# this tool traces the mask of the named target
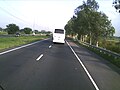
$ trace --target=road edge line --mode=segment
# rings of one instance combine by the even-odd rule
[[[2,52],[0,54],[1,55],[14,51],[25,47],[30,46],[43,41],[47,40],[49,39],[46,39],[38,41],[28,44],[15,48]]]
[[[75,52],[68,42],[66,41],[68,45],[72,51],[75,56],[78,60],[85,71],[90,80],[94,86],[96,90],[100,90],[95,82],[90,74],[85,66],[81,60]]]

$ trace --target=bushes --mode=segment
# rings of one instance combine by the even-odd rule
[[[6,35],[7,33],[8,32],[2,31],[0,31],[0,35]]]
[[[106,49],[120,54],[120,42],[114,40],[110,40],[108,41],[101,41],[99,45],[101,47],[106,48]]]
[[[84,46],[87,48],[97,54],[110,62],[120,68],[120,58],[116,58],[106,53],[100,52],[100,51],[93,48],[88,47]]]
[[[88,47],[82,44],[77,41],[74,41],[75,43],[81,45],[85,47],[91,51],[92,51],[98,55],[102,57],[106,60],[107,60],[113,64],[120,68],[120,58],[118,58],[120,57],[116,58],[113,56],[106,53],[101,52],[98,50],[94,48]],[[111,48],[111,52],[112,50],[119,51],[120,54],[120,46],[116,46],[118,47],[114,46],[117,44],[113,42],[102,43],[102,42],[99,44],[106,46],[104,45],[109,46],[106,48],[110,48],[109,51]],[[118,45],[118,42],[117,43]]]

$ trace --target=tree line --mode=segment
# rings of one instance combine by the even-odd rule
[[[40,32],[37,30],[32,31],[32,29],[28,27],[23,28],[25,29],[20,29],[19,26],[18,26],[15,24],[9,24],[5,26],[7,27],[4,29],[3,30],[0,26],[0,31],[3,31],[8,33],[9,34],[23,33],[24,34],[30,34],[34,32],[36,34]]]
[[[68,21],[64,28],[65,28],[67,35],[75,36],[82,41],[86,41],[90,43],[91,44],[89,45],[94,44],[97,46],[99,45],[99,42],[100,38],[104,38],[105,39],[110,36],[114,36],[113,35],[115,32],[115,30],[111,23],[111,20],[109,20],[106,14],[102,12],[100,12],[98,11],[99,7],[98,3],[94,0],[86,0],[88,1],[83,1],[83,4],[79,6],[74,10],[74,14],[72,18]]]

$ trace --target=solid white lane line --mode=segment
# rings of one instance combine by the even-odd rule
[[[1,52],[0,55],[2,55],[16,50],[29,46],[43,41],[45,40],[40,40],[42,41],[39,41],[25,45],[24,45],[20,47],[15,48],[7,51]],[[44,39],[47,40],[49,39]]]
[[[51,48],[53,46],[51,45],[48,47]]]
[[[43,56],[43,54],[42,54],[35,60],[39,61]]]
[[[96,90],[100,90],[95,82],[90,74],[87,69],[78,56],[70,45],[67,41],[66,41],[68,45],[72,51],[75,56],[78,60],[85,71],[87,75],[91,81],[94,86]]]

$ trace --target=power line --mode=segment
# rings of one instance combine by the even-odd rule
[[[7,8],[9,5],[10,8],[16,12],[18,12],[18,10],[14,9],[16,8],[11,7],[9,3],[5,0],[1,0],[6,4]],[[18,13],[21,14],[23,16],[25,17],[23,18],[27,18],[27,16],[23,15],[24,14]]]
[[[25,22],[27,22],[22,19],[16,16],[4,9],[5,8],[0,7],[0,9],[4,11],[4,12],[17,19],[25,23]]]
[[[0,6],[0,9],[4,11],[6,13],[14,18],[15,18],[21,21],[28,25],[29,25],[29,24],[27,24],[31,22],[28,22],[18,17],[11,13],[7,10],[4,8]],[[35,29],[35,26],[42,27],[43,29],[43,27],[35,23],[35,17],[33,23],[30,24],[32,25],[34,26],[30,26],[34,29]],[[1,0],[4,1],[5,4],[7,4],[6,6],[9,7],[7,6],[11,6],[6,3],[5,2],[7,1],[5,0]],[[16,11],[16,10],[11,7],[12,10]],[[23,16],[25,15],[20,14]],[[26,15],[25,17],[27,18]],[[26,23],[25,23],[25,22],[26,22]]]
[[[26,24],[28,25],[30,24],[27,24],[31,22],[28,22],[18,17],[11,13],[7,10],[4,8],[0,7],[4,12],[8,14],[14,18],[15,18],[21,21]],[[9,6],[10,7],[10,5],[7,4],[7,2],[5,1],[7,0],[2,0],[6,5],[8,7]],[[13,8],[11,7],[11,9],[15,11],[16,13],[17,11]],[[23,16],[25,15],[20,14]],[[27,18],[26,16],[25,18]],[[25,22],[26,22],[27,23],[25,23]]]

